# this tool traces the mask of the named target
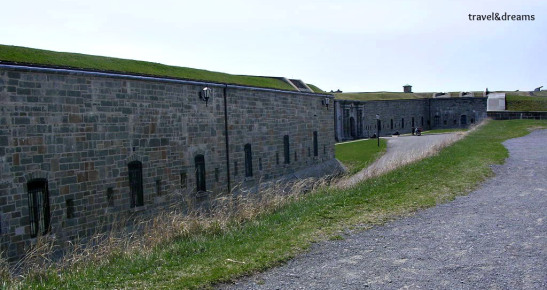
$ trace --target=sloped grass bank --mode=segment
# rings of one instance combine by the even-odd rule
[[[362,140],[337,144],[335,146],[335,152],[336,158],[342,162],[346,166],[347,166],[350,174],[355,174],[373,162],[386,152],[387,142],[385,139],[380,139],[380,146],[378,147],[378,139],[365,139],[367,140]]]
[[[455,196],[468,193],[492,174],[489,164],[501,164],[509,154],[501,143],[508,139],[527,135],[529,128],[547,127],[547,121],[512,120],[508,121],[493,121],[468,134],[466,138],[441,151],[438,155],[393,171],[377,178],[370,179],[348,190],[339,190],[324,188],[286,205],[272,213],[259,215],[256,219],[242,224],[235,224],[226,230],[208,231],[192,236],[179,239],[156,248],[152,253],[146,255],[136,254],[132,256],[118,255],[102,264],[77,267],[57,273],[52,271],[48,274],[26,279],[13,287],[35,288],[202,288],[277,265],[306,249],[314,242],[340,237],[340,231],[349,227],[368,227],[423,208],[433,206],[441,202],[452,200]]]
[[[543,96],[526,96],[511,94],[506,94],[506,105],[508,111],[547,111],[547,97]],[[540,92],[536,93],[536,94],[540,95]]]

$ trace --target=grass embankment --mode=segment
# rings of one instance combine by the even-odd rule
[[[350,92],[346,93],[336,93],[335,96],[336,99],[349,100],[363,101],[382,100],[389,100],[412,99],[417,99],[432,98],[433,92],[414,93],[394,92]],[[451,97],[459,97],[459,92],[449,92]],[[474,92],[476,97],[482,97],[482,92]]]
[[[295,90],[292,86],[279,79],[267,77],[236,75],[184,67],[171,66],[157,63],[117,58],[63,52],[59,52],[14,46],[0,45],[0,61],[15,62],[25,64],[33,64],[51,66],[57,66],[82,69],[86,69],[148,75],[164,77],[169,77],[185,79],[252,86],[288,90]]]
[[[252,221],[234,225],[223,231],[207,231],[191,236],[182,237],[158,247],[149,254],[119,255],[102,264],[74,268],[58,273],[52,273],[33,279],[23,280],[21,287],[70,288],[189,288],[202,287],[275,266],[309,247],[312,242],[333,238],[343,238],[340,230],[357,225],[371,225],[381,223],[394,217],[450,200],[456,196],[467,193],[492,174],[489,164],[501,164],[509,154],[500,142],[528,134],[527,128],[542,126],[547,129],[547,121],[513,120],[509,121],[493,121],[472,132],[464,139],[441,151],[438,155],[393,171],[377,178],[369,179],[353,188],[345,190],[323,189],[284,206],[272,213],[260,215]]]
[[[508,93],[506,95],[506,109],[509,111],[547,111],[547,96],[526,96]],[[538,95],[544,92],[537,92]]]
[[[386,151],[387,141],[384,139],[380,139],[380,147],[378,147],[377,139],[369,139],[367,140],[363,140],[336,144],[335,149],[336,158],[342,162],[343,164],[347,166],[350,174],[354,174],[369,165],[378,158]]]
[[[433,93],[414,93],[392,92],[349,92],[347,93],[336,93],[335,96],[336,99],[351,100],[363,101],[380,100],[387,100],[410,99],[416,99],[431,98]]]

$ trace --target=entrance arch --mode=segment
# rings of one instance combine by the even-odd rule
[[[354,117],[350,117],[350,135],[352,139],[355,139],[356,137],[356,130],[355,121]]]

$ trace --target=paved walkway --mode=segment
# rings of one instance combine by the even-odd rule
[[[290,261],[285,265],[246,279],[230,286],[237,289],[547,289],[547,130],[541,130],[521,138],[509,140],[503,144],[510,150],[510,157],[503,166],[495,166],[496,176],[483,184],[481,188],[452,202],[422,211],[413,216],[405,218],[362,232],[350,235],[341,241],[329,241],[315,245],[310,252]]]

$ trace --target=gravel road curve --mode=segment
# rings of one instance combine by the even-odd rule
[[[521,138],[509,140],[504,143],[511,154],[504,165],[493,167],[497,175],[486,182],[477,190],[466,196],[459,197],[455,200],[370,230],[347,235],[344,240],[324,242],[314,245],[310,251],[290,261],[285,265],[254,276],[243,279],[234,284],[219,286],[225,289],[547,289],[547,130],[540,130]]]

